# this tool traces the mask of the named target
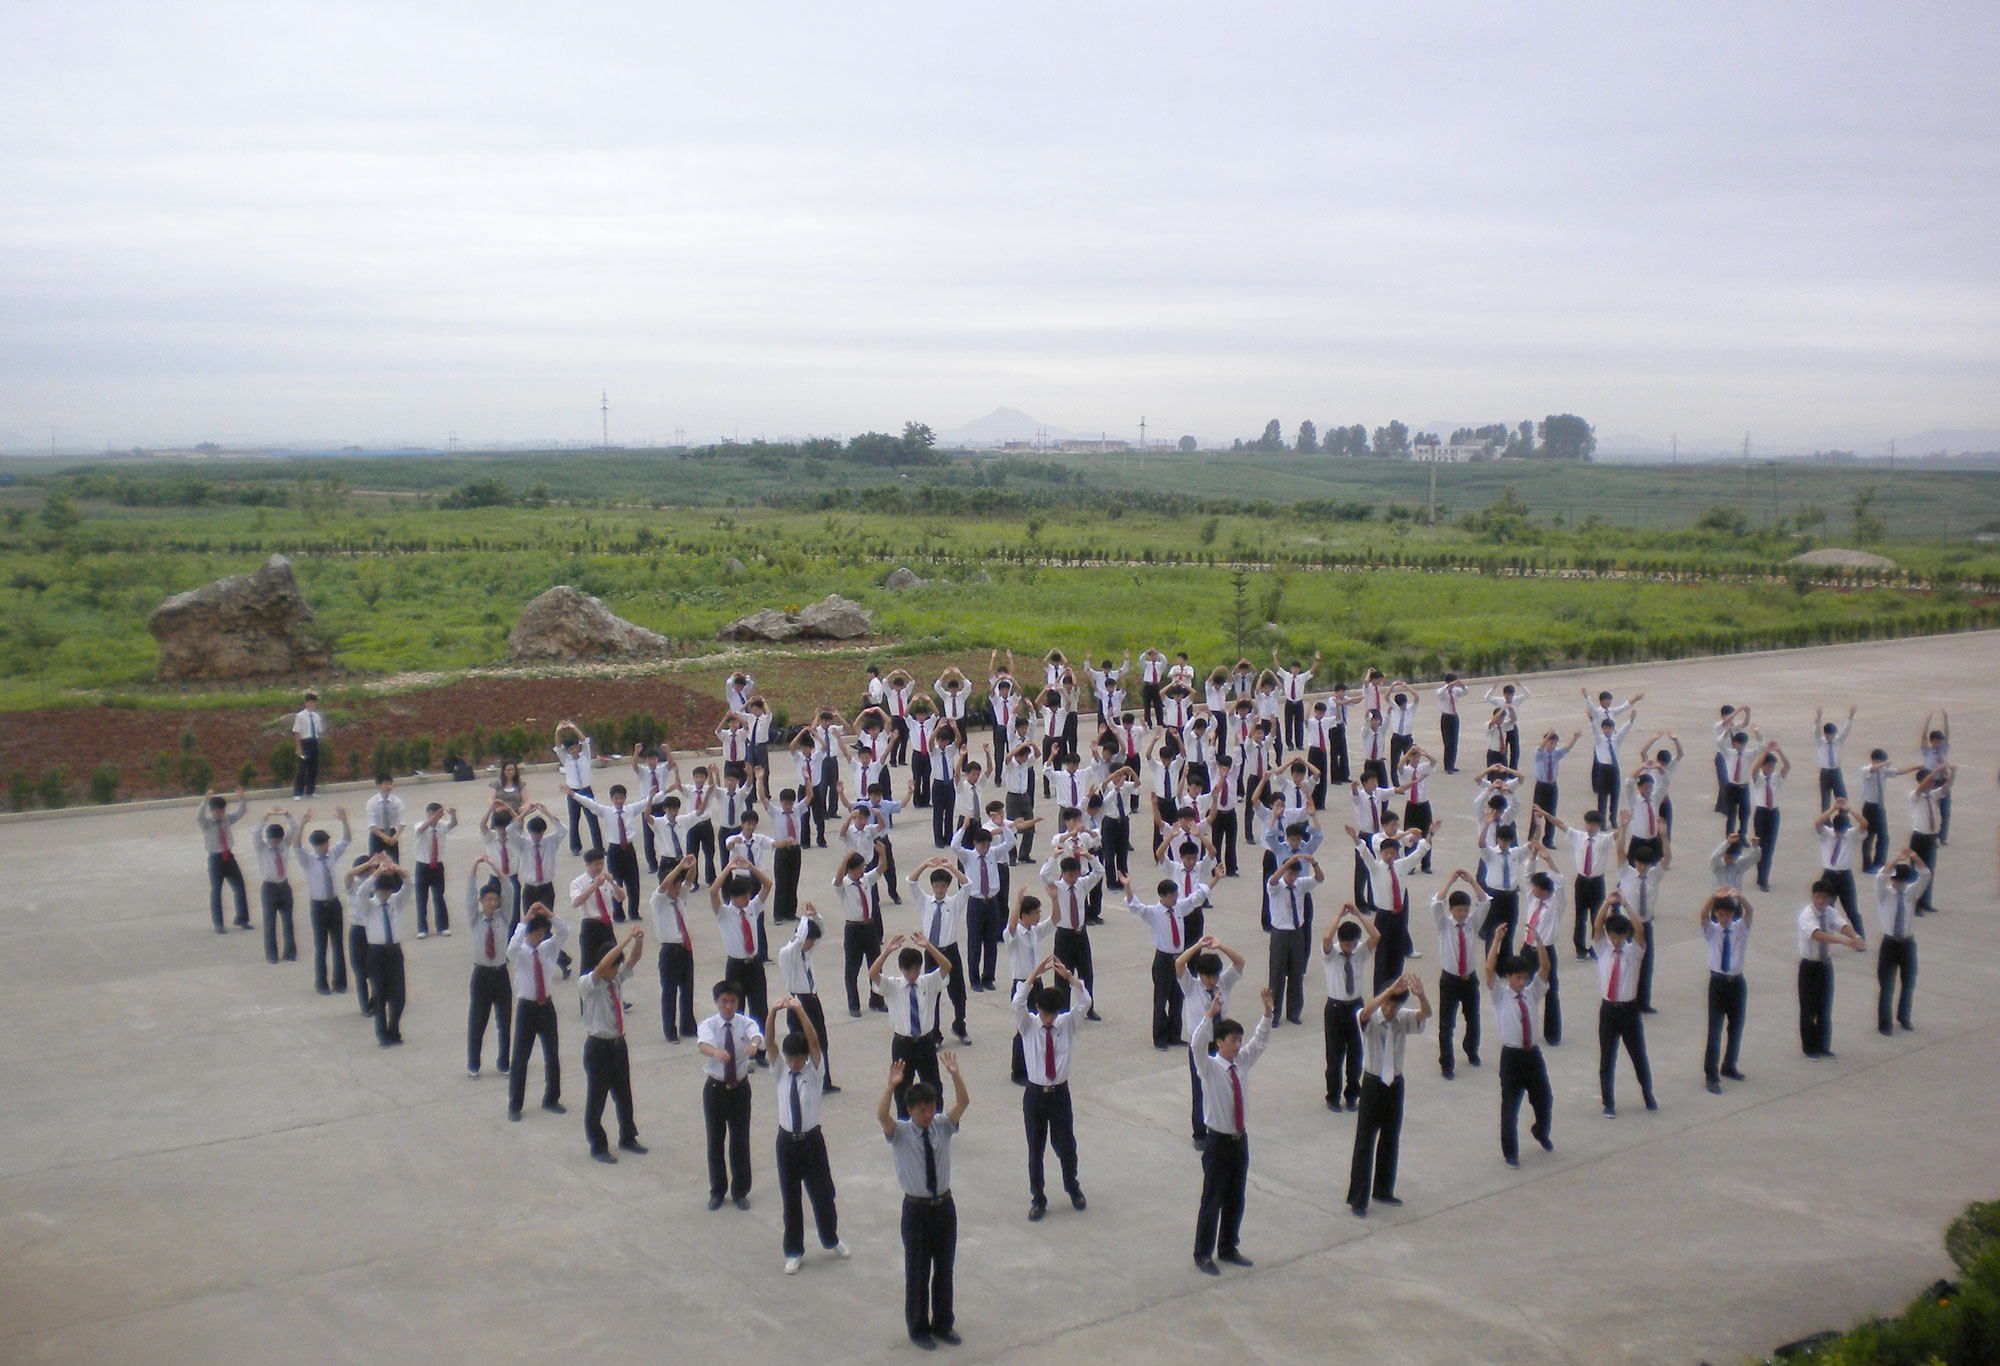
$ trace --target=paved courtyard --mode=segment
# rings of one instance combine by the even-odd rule
[[[1645,1114],[1624,1068],[1621,1116],[1598,1116],[1590,970],[1562,964],[1571,1034],[1548,1058],[1556,1095],[1555,1151],[1501,1164],[1494,1065],[1441,1079],[1431,1036],[1412,1041],[1400,1208],[1356,1220],[1342,1204],[1354,1117],[1323,1108],[1317,974],[1308,972],[1309,1028],[1280,1030],[1253,1078],[1251,1179],[1243,1244],[1256,1269],[1202,1277],[1189,1261],[1199,1172],[1188,1138],[1186,1061],[1150,1048],[1146,937],[1114,898],[1094,938],[1103,1022],[1082,1033],[1073,1083],[1087,1210],[1029,1224],[1019,1092],[1008,1081],[1004,1001],[977,994],[963,1063],[973,1096],[953,1171],[960,1212],[958,1358],[1019,1361],[1725,1362],[1901,1302],[1949,1268],[1939,1233],[1961,1204],[2000,1193],[2000,951],[1993,932],[2000,636],[1987,634],[1531,678],[1523,732],[1580,724],[1579,682],[1646,693],[1634,739],[1670,727],[1690,750],[1676,793],[1681,833],[1647,1033],[1661,1109]],[[660,1037],[652,956],[632,984],[636,1111],[650,1155],[595,1165],[581,1133],[581,1029],[568,990],[560,997],[567,1114],[506,1122],[503,1078],[464,1073],[467,937],[412,944],[405,1049],[380,1050],[352,998],[315,995],[309,961],[267,966],[257,933],[212,934],[192,802],[182,809],[95,813],[0,825],[0,1022],[0,1359],[193,1362],[554,1358],[839,1362],[914,1358],[902,1331],[898,1193],[873,1112],[889,1050],[882,1016],[851,1020],[828,991],[835,1079],[824,1116],[851,1262],[810,1255],[801,1275],[782,1277],[769,1081],[756,1090],[753,1209],[706,1211],[697,1054]],[[1873,951],[1839,959],[1833,1063],[1799,1055],[1792,918],[1814,869],[1810,712],[1860,704],[1849,761],[1879,743],[1908,763],[1923,711],[1948,706],[1962,775],[1933,918],[1922,921],[1915,1033],[1884,1039],[1873,1030]],[[1708,727],[1721,701],[1747,702],[1794,757],[1772,896],[1756,896],[1743,1082],[1708,1096],[1700,1069],[1706,970],[1693,916],[1720,821],[1709,813]],[[1252,960],[1234,1015],[1249,1020],[1264,959],[1252,880],[1224,883],[1209,926]],[[1470,856],[1469,785],[1459,776],[1433,797],[1448,826],[1422,900]],[[485,784],[410,783],[406,800],[457,802],[471,820]],[[1564,765],[1563,814],[1581,810],[1588,755]],[[694,926],[702,994],[719,966],[713,932]],[[897,840],[906,870],[929,852],[914,822]],[[830,856],[813,853],[802,894],[826,890]],[[358,820],[366,792],[321,794],[316,817],[344,801]],[[474,839],[454,844],[453,911]],[[1898,844],[1907,829],[1902,784],[1890,807]],[[1436,736],[1427,688],[1420,734]],[[831,987],[837,938],[819,967]]]

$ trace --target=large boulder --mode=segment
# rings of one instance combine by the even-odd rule
[[[162,681],[239,679],[291,675],[325,670],[331,661],[323,643],[305,629],[315,615],[302,596],[288,559],[275,553],[254,573],[227,577],[165,600],[148,618],[147,627],[158,643],[156,678]]]
[[[628,622],[609,611],[599,599],[569,585],[557,585],[532,600],[523,609],[509,636],[507,654],[511,660],[567,660],[611,656],[639,656],[665,652],[670,644],[664,637]]]
[[[717,631],[718,639],[729,641],[758,641],[779,642],[797,639],[850,639],[871,634],[872,615],[856,603],[834,593],[821,601],[794,612],[769,609],[732,620]]]
[[[922,586],[926,582],[907,567],[899,567],[888,575],[883,583],[887,590],[900,591]]]

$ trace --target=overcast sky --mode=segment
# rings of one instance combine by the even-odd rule
[[[948,429],[1004,404],[1071,428],[1227,440],[1264,424],[1517,419],[1574,410],[1608,434],[1785,445],[1862,444],[1932,428],[2000,428],[2000,13],[1985,0],[1953,4],[1624,4],[1030,3],[436,4],[103,3],[9,4],[0,32],[0,446],[140,444],[291,439],[419,443],[595,437],[599,390],[611,391],[613,440],[895,429],[908,417]]]

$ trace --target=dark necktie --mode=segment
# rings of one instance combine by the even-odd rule
[[[497,956],[496,949],[497,949],[495,921],[489,917],[487,921],[485,952],[486,958],[490,960]]]
[[[1731,942],[1731,927],[1725,923],[1722,929],[1721,956],[1721,971],[1726,975],[1729,969]]]
[[[1244,1099],[1236,1067],[1233,1062],[1226,1064],[1232,1095],[1232,1109],[1235,1132],[1239,1135],[1243,1135],[1245,1124]]]
[[[933,944],[943,943],[942,918],[944,907],[944,901],[934,899],[930,925],[929,937]]]
[[[1907,933],[1906,914],[1906,894],[1902,888],[1898,887],[1896,894],[1896,909],[1894,923],[1894,935],[1899,939],[1906,937]]]
[[[792,1070],[790,1077],[790,1103],[792,1119],[791,1132],[797,1134],[802,1132],[802,1118],[800,1080],[800,1070]]]
[[[395,944],[393,925],[390,914],[390,904],[378,898],[378,903],[383,919],[385,944],[391,945]]]
[[[910,982],[905,989],[909,1008],[909,1029],[911,1038],[921,1037],[920,993],[916,982]]]
[[[919,1129],[924,1155],[926,1188],[930,1195],[935,1196],[938,1192],[936,1155],[929,1128]]]
[[[1345,980],[1345,999],[1354,999],[1356,990],[1352,950],[1343,950],[1342,955]]]
[[[1052,1026],[1044,1026],[1045,1042],[1045,1072],[1048,1084],[1052,1085],[1056,1083],[1056,1052]]]
[[[726,1021],[723,1026],[722,1039],[722,1050],[725,1054],[723,1079],[726,1085],[734,1085],[737,1079],[737,1066],[733,1042],[733,1028],[731,1023]]]

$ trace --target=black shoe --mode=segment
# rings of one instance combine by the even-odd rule
[[[1892,1037],[1894,1032],[1893,1029],[1886,1025],[1884,1026],[1878,1026],[1878,1032],[1884,1036]]]
[[[1336,1098],[1330,1098],[1325,1101],[1327,1109],[1336,1112],[1340,1112],[1344,1109],[1342,1102]]]
[[[541,1108],[547,1111],[559,1114],[567,1114],[566,1107],[559,1102],[544,1102]]]
[[[1468,1055],[1467,1060],[1469,1064],[1474,1067],[1479,1067],[1482,1065],[1479,1057],[1476,1054],[1472,1055]]]
[[[510,1122],[520,1122],[522,1118],[522,1112],[517,1109],[508,1109],[507,1116]]]
[[[389,1038],[378,1039],[378,1047],[383,1048],[388,1048],[394,1046],[394,1041]]]
[[[1706,1084],[1706,1088],[1709,1093],[1717,1095],[1721,1094],[1722,1089],[1718,1080],[1712,1078],[1707,1080]]]
[[[860,1018],[863,1013],[862,1009],[857,1006],[852,1006],[848,1011],[850,1018]]]
[[[1518,1157],[1504,1157],[1505,1163],[1509,1168],[1517,1169],[1521,1166]]]
[[[510,1060],[503,1059],[496,1063],[496,1075],[508,1075],[511,1071]]]
[[[1254,1266],[1254,1262],[1235,1250],[1218,1253],[1217,1260],[1223,1262],[1240,1267],[1249,1268]]]
[[[1616,1118],[1616,1111],[1614,1106],[1604,1106],[1602,1112],[1603,1117],[1608,1118]]]
[[[751,1208],[749,1199],[747,1195],[741,1195],[734,1197],[733,1202],[736,1208],[741,1211],[747,1211]]]
[[[1641,1014],[1649,1015],[1658,1013],[1656,1009],[1649,1005],[1644,1005],[1639,1008]]]
[[[1348,1207],[1353,1214],[1359,1218],[1365,1218],[1367,1214],[1367,1208],[1365,1204],[1359,1203],[1351,1203]]]
[[[594,1160],[602,1163],[615,1165],[618,1159],[606,1150],[594,1150],[591,1155]]]
[[[823,1085],[822,1090],[823,1094],[837,1094],[841,1092],[842,1088],[836,1084],[828,1082]]]
[[[1087,1202],[1084,1194],[1079,1187],[1068,1192],[1073,1208],[1078,1211],[1084,1211],[1087,1207]]]
[[[1441,1068],[1441,1074],[1444,1080],[1455,1080],[1455,1072],[1451,1067]]]
[[[640,1143],[635,1139],[621,1141],[617,1146],[622,1150],[643,1155],[649,1151],[648,1147]]]
[[[1747,1079],[1738,1069],[1731,1067],[1721,1069],[1720,1076],[1736,1081],[1742,1081]]]
[[[1194,1259],[1194,1263],[1198,1271],[1211,1276],[1219,1276],[1220,1272],[1213,1257],[1197,1255]]]
[[[316,988],[317,993],[323,995],[333,995],[332,990],[328,987],[324,985],[318,985]]]
[[[1657,1111],[1658,1107],[1655,1098],[1649,1095],[1644,1098],[1645,1108],[1650,1112]]]
[[[937,1341],[953,1346],[961,1345],[962,1339],[956,1331],[952,1329],[935,1330],[934,1335]]]
[[[1545,1134],[1532,1134],[1538,1144],[1542,1147],[1544,1151],[1553,1151],[1553,1146],[1551,1139]]]
[[[935,1351],[938,1343],[930,1333],[912,1333],[910,1337],[913,1344],[920,1349],[927,1351]]]
[[[1899,1021],[1899,1027],[1903,1030],[1909,1032],[1914,1032],[1914,1027],[1908,1020],[1903,1021]]]
[[[1029,1222],[1038,1222],[1045,1216],[1047,1207],[1045,1200],[1033,1200],[1028,1213]]]
[[[1389,1195],[1377,1194],[1372,1197],[1376,1203],[1393,1207],[1400,1207],[1404,1202],[1399,1198]]]
[[[970,1047],[973,1043],[968,1034],[962,1031],[954,1031],[958,1046],[963,1047]]]
[[[678,1045],[681,1041],[681,1036],[677,1033],[670,1032],[665,1035],[667,1043]]]
[[[1098,1022],[1102,1022],[1102,1017],[1094,1008],[1086,1012],[1086,1020]]]
[[[712,1212],[720,1209],[724,1202],[724,1197],[719,1194],[711,1194],[708,1200],[707,1209]]]

